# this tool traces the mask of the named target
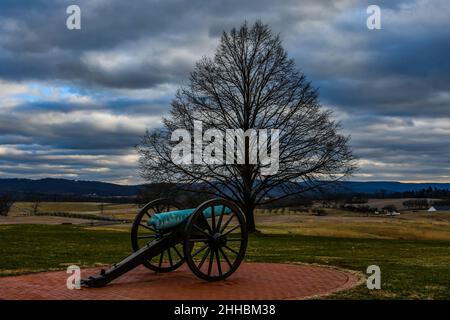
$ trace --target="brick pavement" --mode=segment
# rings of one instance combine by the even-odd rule
[[[64,271],[48,272],[0,278],[0,299],[20,300],[49,299],[68,299],[93,300],[116,299],[120,300],[133,299],[156,299],[160,300],[195,299],[207,300],[214,299],[222,300],[235,299],[259,300],[266,299],[303,299],[353,287],[358,283],[359,279],[354,274],[335,269],[311,265],[280,264],[270,263],[243,263],[237,271],[227,280],[218,282],[205,282],[195,277],[185,265],[172,273],[156,274],[142,266],[131,271],[102,288],[83,288],[79,290],[70,290],[66,288],[66,279],[69,275]],[[82,269],[82,277],[97,273],[99,268]]]

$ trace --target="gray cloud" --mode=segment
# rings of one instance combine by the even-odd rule
[[[422,1],[411,0],[377,1],[382,10],[382,30],[371,31],[366,28],[366,7],[372,2],[352,0],[338,1],[291,0],[280,2],[265,0],[199,1],[141,1],[137,3],[115,0],[84,0],[76,2],[82,9],[82,31],[70,31],[65,28],[66,7],[73,2],[64,0],[42,1],[3,0],[0,4],[0,176],[16,176],[31,177],[60,176],[117,181],[138,181],[133,146],[138,143],[145,129],[159,125],[159,117],[167,113],[169,102],[177,87],[185,83],[194,62],[203,56],[212,54],[222,31],[238,26],[245,20],[251,22],[260,18],[282,36],[285,46],[298,65],[319,89],[324,106],[335,110],[345,132],[352,135],[352,144],[361,161],[361,170],[356,179],[371,180],[449,180],[450,134],[450,37],[450,8],[446,0]]]

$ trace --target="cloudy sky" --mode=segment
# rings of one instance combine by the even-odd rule
[[[319,90],[323,106],[334,110],[346,133],[352,136],[352,145],[361,167],[354,180],[438,181],[450,182],[450,5],[448,0],[361,1],[353,0],[331,1],[305,0],[222,0],[218,1],[180,0],[128,1],[118,0],[36,0],[32,1],[2,0],[0,4],[0,178],[16,177],[31,178],[56,177],[129,183],[141,182],[137,170],[137,154],[134,148],[147,128],[159,127],[161,116],[169,111],[169,103],[178,87],[185,84],[195,61],[213,53],[222,31],[260,19],[280,34],[291,57]],[[67,30],[66,25],[66,7],[75,3],[81,7],[81,30]],[[378,4],[381,9],[382,30],[368,30],[366,26],[368,4]]]

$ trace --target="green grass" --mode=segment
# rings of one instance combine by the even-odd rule
[[[336,294],[330,298],[373,299],[450,299],[450,241],[419,241],[326,237],[291,235],[259,235],[252,237],[248,258],[254,261],[287,262],[299,262],[316,263],[341,267],[365,273],[368,266],[374,264],[381,268],[381,274],[382,290],[368,290],[365,285],[352,290]]]
[[[334,295],[328,298],[375,299],[450,299],[450,241],[373,239],[328,237],[278,234],[251,235],[246,261],[284,262],[301,262],[325,264],[346,268],[364,273],[368,265],[377,264],[381,269],[382,290],[370,291],[363,286]],[[69,225],[1,225],[0,230],[0,276],[47,270],[63,269],[70,264],[76,264],[83,267],[117,262],[130,253],[129,232],[105,229],[95,230]]]

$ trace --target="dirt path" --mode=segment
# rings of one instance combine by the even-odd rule
[[[13,224],[48,224],[52,225],[63,224],[84,224],[89,223],[90,220],[84,219],[68,218],[64,217],[42,216],[7,216],[9,217],[0,216],[0,225]]]

